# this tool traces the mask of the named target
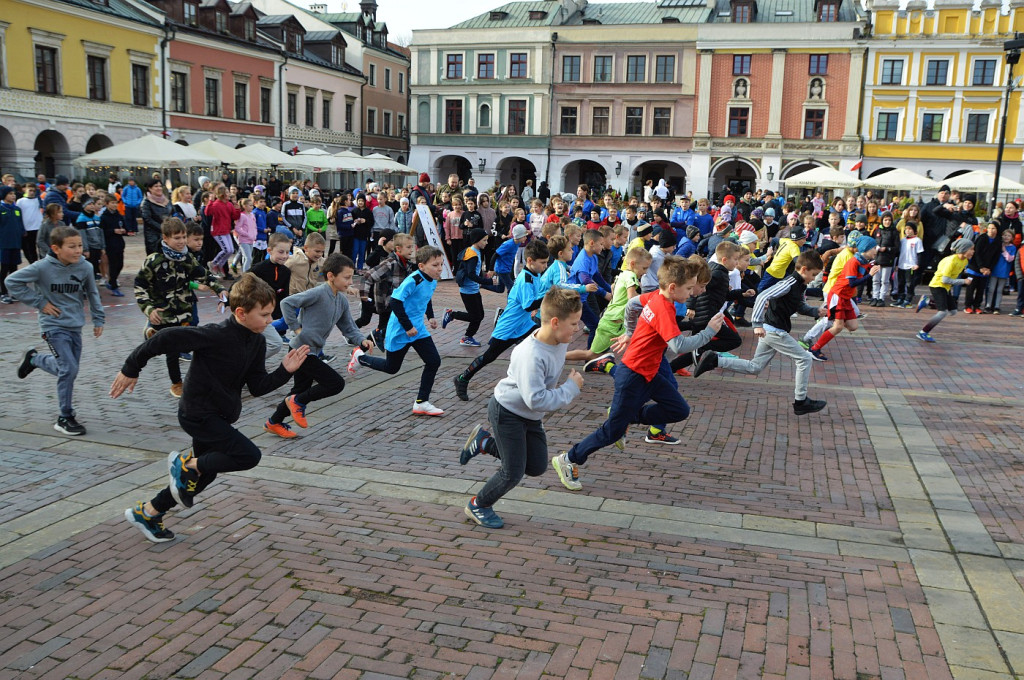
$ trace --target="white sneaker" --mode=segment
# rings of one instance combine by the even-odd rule
[[[551,459],[552,465],[563,485],[570,490],[577,491],[582,489],[582,485],[579,479],[579,475],[578,466],[568,460],[567,452],[563,452]]]
[[[443,416],[444,411],[434,406],[429,402],[422,402],[414,403],[413,410],[413,415],[438,416]]]
[[[359,365],[358,358],[366,353],[361,348],[357,347],[353,349],[350,360],[347,366],[348,373],[354,375]]]

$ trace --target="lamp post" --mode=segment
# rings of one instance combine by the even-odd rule
[[[1006,53],[1006,60],[1008,68],[1000,130],[993,189],[989,211],[990,216],[994,214],[996,203],[998,199],[998,192],[1005,141],[1010,95],[1014,87],[1013,76],[1014,66],[1019,62],[1021,55],[1021,48],[1024,48],[1024,39],[1020,38],[1021,34],[1017,33],[1014,40],[1004,42],[1003,48]]]
[[[479,158],[478,161],[478,167],[481,173],[485,171],[486,165],[486,159],[484,158]]]

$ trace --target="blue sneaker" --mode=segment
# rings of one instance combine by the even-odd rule
[[[446,329],[447,325],[449,325],[453,319],[454,311],[453,309],[446,309],[442,317],[442,329]]]
[[[147,517],[144,512],[142,502],[137,502],[134,507],[125,510],[124,515],[127,521],[140,530],[147,539],[154,543],[167,542],[173,540],[174,536],[173,532],[165,528],[162,520],[163,514],[157,515],[153,517]]]
[[[466,515],[472,520],[478,524],[487,528],[496,529],[501,529],[504,525],[503,520],[494,512],[492,508],[485,508],[479,507],[476,503],[476,495],[469,502],[464,510]]]
[[[191,362],[193,358],[191,353],[180,353],[179,357],[181,361]]]
[[[192,451],[183,452],[173,451],[168,455],[169,475],[169,487],[172,495],[177,503],[187,508],[192,508],[198,480],[198,474],[186,468],[186,464],[192,457]]]
[[[917,333],[916,336],[919,339],[925,342],[931,343],[935,343],[936,341],[932,336],[923,330]]]
[[[476,424],[468,437],[460,454],[460,465],[466,465],[471,459],[484,452],[483,444],[485,440],[491,436],[489,432],[483,429],[481,424]]]
[[[120,289],[116,288],[112,288],[111,290],[110,288],[111,295],[115,297],[124,297],[124,294]]]
[[[813,350],[809,350],[812,356],[815,361],[824,362],[828,361],[828,358],[819,350],[815,350],[811,349]]]
[[[376,347],[382,351],[384,351],[385,335],[383,331],[379,329],[374,329],[371,334],[373,341]]]
[[[923,309],[928,305],[928,296],[923,294],[917,305],[915,312],[919,312]]]
[[[475,348],[481,347],[481,344],[472,337],[466,335],[460,342],[460,346],[477,347]]]

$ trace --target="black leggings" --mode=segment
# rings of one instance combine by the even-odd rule
[[[372,319],[372,317],[376,310],[374,301],[370,300],[368,301],[361,301],[361,313],[359,317],[355,322],[356,326],[361,328],[369,324]]]
[[[478,330],[485,316],[482,298],[480,292],[472,294],[460,293],[461,297],[466,308],[466,312],[458,311],[454,311],[452,315],[452,319],[468,322],[466,336],[470,337],[474,337]]]
[[[965,303],[965,308],[983,309],[984,305],[984,300],[989,278],[988,276],[976,276],[972,275],[972,283],[967,287],[967,291]]]
[[[534,329],[532,329],[521,337],[513,339],[501,339],[492,337],[485,352],[481,355],[475,358],[467,368],[460,374],[459,378],[465,382],[469,382],[475,374],[477,372],[497,359],[508,349],[515,346],[531,334]]]
[[[28,263],[33,263],[38,259],[38,255],[36,241],[38,235],[38,231],[26,231],[22,240],[22,251]]]
[[[172,352],[165,355],[166,364],[169,378],[172,384],[177,384],[182,382],[182,378],[180,366],[180,354]],[[158,332],[164,329],[190,325],[187,322],[178,324],[154,325],[153,328]]]
[[[431,337],[427,336],[404,346],[399,350],[387,351],[385,357],[363,355],[358,358],[360,363],[373,369],[390,374],[396,374],[400,369],[407,353],[410,348],[414,349],[424,364],[417,397],[417,401],[428,401],[441,360]]]
[[[123,268],[124,260],[124,251],[107,251],[108,271],[108,283],[112,289],[118,289],[118,284],[117,280]]]
[[[8,291],[5,281],[8,276],[16,271],[19,266],[16,264],[0,264],[0,294],[7,295]]]
[[[303,363],[295,373],[293,386],[289,392],[301,406],[308,406],[311,402],[327,398],[338,394],[344,389],[345,383],[343,378],[331,367],[315,356],[308,355]],[[273,424],[281,423],[291,414],[283,399],[269,420]]]
[[[705,345],[697,353],[702,353],[706,351],[728,352],[742,345],[742,339],[734,329],[723,323],[716,335]],[[687,352],[678,356],[672,361],[670,365],[673,372],[685,367],[690,366],[693,362],[692,353]]]
[[[197,459],[197,468],[200,474],[196,491],[197,495],[210,485],[219,473],[247,470],[257,466],[261,458],[261,452],[257,446],[222,417],[212,415],[197,419],[189,418],[179,415],[179,422],[182,428],[192,439],[193,452]],[[163,488],[151,502],[156,511],[162,514],[175,506],[176,502],[168,488]]]

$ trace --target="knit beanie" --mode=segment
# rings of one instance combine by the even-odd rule
[[[468,244],[474,244],[478,242],[487,236],[487,233],[483,229],[479,228],[475,228],[470,230]]]
[[[964,254],[974,247],[974,243],[969,239],[965,238],[961,238],[953,243],[952,247],[952,251],[957,254]]]
[[[857,251],[862,254],[869,251],[877,246],[877,241],[873,237],[862,235],[857,240]]]

